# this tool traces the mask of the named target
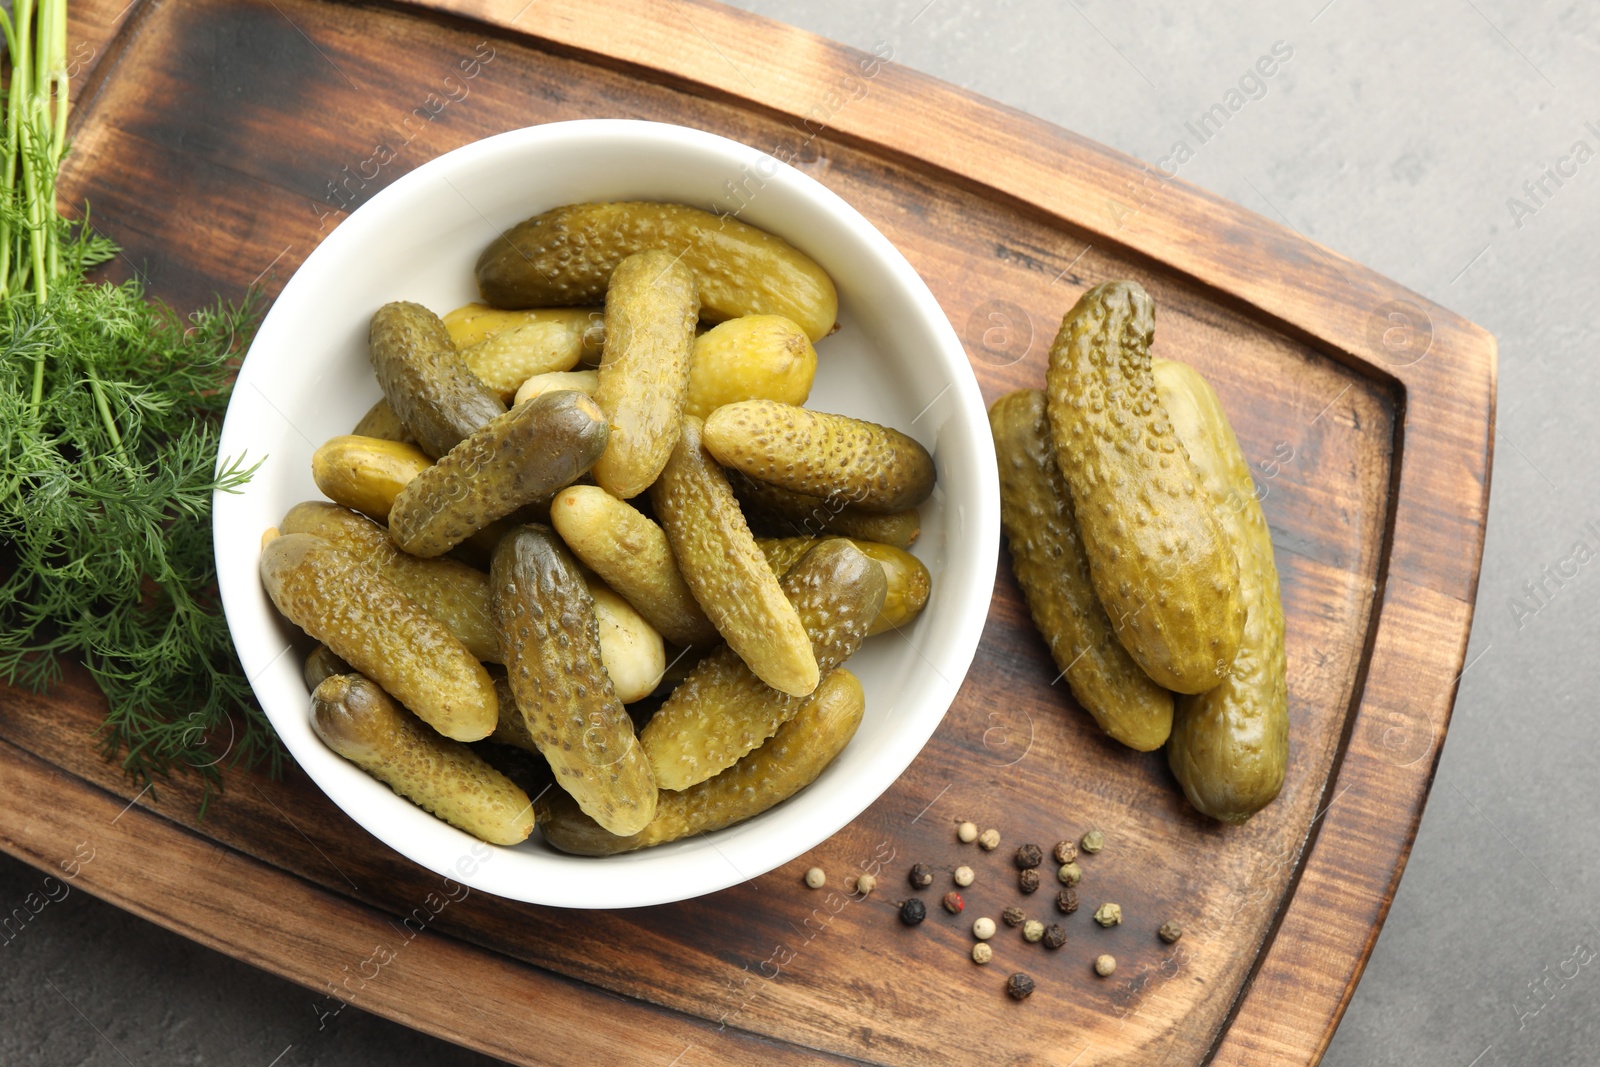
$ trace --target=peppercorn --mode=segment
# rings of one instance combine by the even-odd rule
[[[1102,977],[1110,976],[1114,971],[1116,967],[1116,961],[1110,954],[1102,954],[1097,957],[1094,962],[1094,969],[1096,974]]]
[[[979,846],[987,851],[993,851],[1000,843],[1001,838],[998,830],[991,828],[983,831],[976,840]]]
[[[972,843],[978,836],[978,828],[972,821],[963,821],[958,824],[957,831],[957,835],[959,840],[964,843]]]
[[[919,898],[908,898],[901,903],[899,912],[901,921],[906,925],[912,926],[922,923],[926,917],[926,907]]]
[[[911,867],[908,877],[910,885],[914,888],[919,889],[928,887],[933,882],[933,874],[931,869],[927,864],[917,863]]]
[[[975,964],[982,965],[989,963],[993,957],[993,948],[987,943],[981,941],[974,945],[971,954],[971,958]]]
[[[1039,847],[1034,844],[1024,844],[1017,849],[1014,855],[1014,864],[1019,870],[1024,869],[1036,868],[1041,864],[1043,856]]]
[[[1056,903],[1058,910],[1065,914],[1073,914],[1078,908],[1078,900],[1076,892],[1071,888],[1064,888],[1057,893]]]
[[[1078,850],[1076,844],[1070,841],[1062,840],[1057,843],[1053,850],[1053,857],[1058,864],[1064,864],[1072,862],[1077,856]]]
[[[1085,833],[1080,842],[1080,846],[1085,853],[1094,854],[1099,853],[1104,845],[1104,834],[1096,828]]]
[[[1176,922],[1168,921],[1161,926],[1158,931],[1158,935],[1165,943],[1170,944],[1177,942],[1181,937],[1183,932],[1181,927]]]
[[[1047,949],[1060,949],[1066,941],[1066,932],[1060,924],[1051,924],[1045,928],[1042,940]]]
[[[1106,929],[1122,923],[1122,912],[1120,906],[1114,903],[1103,903],[1094,914],[1094,921]]]
[[[980,941],[986,941],[995,934],[995,924],[993,919],[988,917],[980,917],[974,921],[972,929],[973,936]]]
[[[949,914],[959,914],[964,908],[964,901],[961,895],[953,891],[945,893],[940,903]]]
[[[956,868],[953,873],[953,880],[956,885],[963,888],[971,885],[974,881],[975,875],[971,867],[963,865]]]
[[[1082,873],[1080,866],[1074,862],[1069,862],[1060,866],[1057,873],[1058,880],[1068,886],[1075,886],[1081,881]]]
[[[1027,920],[1023,925],[1023,938],[1030,943],[1036,943],[1040,941],[1044,933],[1044,924],[1037,920]]]
[[[1025,999],[1033,993],[1035,988],[1034,980],[1025,973],[1018,972],[1011,975],[1007,982],[1007,994],[1018,1001]]]
[[[1002,911],[1002,919],[1008,926],[1015,927],[1020,925],[1024,922],[1026,917],[1024,912],[1021,908],[1014,906],[1009,906]]]
[[[860,895],[865,896],[873,892],[876,886],[876,877],[870,874],[862,874],[855,879],[855,891]]]
[[[1019,872],[1019,889],[1026,894],[1031,894],[1038,889],[1040,882],[1038,871],[1032,867]]]
[[[826,873],[819,867],[812,867],[805,872],[804,879],[805,883],[809,888],[818,889],[824,886],[826,882]]]

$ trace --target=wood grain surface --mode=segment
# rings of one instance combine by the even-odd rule
[[[777,1063],[832,1056],[883,1064],[967,1062],[979,1031],[988,1060],[1022,1064],[1315,1063],[1332,1033],[1388,908],[1427,793],[1462,665],[1481,548],[1493,426],[1494,340],[1476,327],[1288,230],[1065,132],[858,52],[709,3],[441,2],[419,7],[338,5],[310,0],[195,0],[181,4],[81,3],[75,28],[89,49],[64,196],[125,248],[108,276],[141,275],[154,294],[185,308],[259,284],[270,296],[338,220],[397,176],[446,150],[505,129],[580,116],[648,118],[707,128],[768,152],[784,150],[878,225],[924,276],[964,341],[986,399],[1041,382],[1049,338],[1079,292],[1107,278],[1137,278],[1158,302],[1156,354],[1194,363],[1216,386],[1253,463],[1277,549],[1287,619],[1293,745],[1284,795],[1244,827],[1224,828],[1187,810],[1159,754],[1136,755],[1104,739],[1064,691],[1002,559],[988,626],[969,677],[939,732],[901,781],[849,828],[786,867],[706,899],[626,912],[565,912],[456,892],[368,837],[292,767],[283,781],[236,773],[202,825],[195,823],[193,782],[162,784],[158,805],[101,761],[92,737],[104,708],[81,674],[47,697],[0,692],[0,848],[50,867],[87,839],[100,850],[80,883],[117,904],[303,984],[321,1014],[346,1001],[516,1062]],[[1048,847],[1094,826],[1107,833],[1107,850],[1083,861],[1082,909],[1068,918],[1017,891],[1009,850],[1026,839]],[[907,866],[976,867],[966,914],[907,929],[894,920]],[[967,962],[970,919],[1014,903],[1069,930],[1066,946],[1053,954],[1003,928],[988,968]],[[804,890],[799,873],[815,863],[840,887],[858,870],[882,868],[879,891],[867,900]],[[1000,828],[1007,845],[989,854],[955,841],[954,819]],[[374,951],[368,941],[405,951],[375,977],[350,980]],[[1039,992],[1019,1006],[1001,992],[1012,969],[1034,975]],[[1102,931],[1088,917],[1100,901],[1121,903],[1125,924]],[[1188,931],[1174,947],[1154,935],[1170,918]],[[1110,980],[1089,970],[1101,951],[1120,961]]]

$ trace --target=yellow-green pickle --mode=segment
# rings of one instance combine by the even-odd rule
[[[328,747],[416,804],[454,826],[491,844],[514,845],[528,838],[536,823],[532,805],[526,793],[465,745],[441,736],[408,713],[375,683],[360,674],[331,676],[319,684],[313,694],[311,721],[314,730]]]
[[[806,630],[756,543],[722,470],[702,445],[700,420],[685,416],[681,438],[651,492],[651,499],[684,581],[729,646],[765,684],[793,696],[808,696],[821,677]]]
[[[311,533],[287,533],[272,538],[263,547],[259,564],[263,585],[280,612],[356,670],[369,677],[442,735],[461,741],[481,740],[493,731],[498,713],[492,682],[482,664],[437,620],[405,593],[348,552]]]
[[[814,343],[833,330],[837,314],[837,294],[832,281],[819,266],[784,240],[731,218],[671,203],[615,202],[568,205],[525,220],[491,243],[477,261],[476,272],[480,293],[491,306],[510,309],[597,303],[605,293],[613,270],[626,256],[648,249],[663,249],[680,258],[696,279],[703,317],[714,322],[754,314],[780,314],[799,324]]]
[[[999,470],[1002,527],[1011,553],[1013,569],[1035,624],[1076,698],[1109,736],[1139,751],[1152,751],[1165,743],[1173,725],[1173,696],[1150,679],[1117,640],[1105,611],[1095,593],[1079,536],[1069,491],[1059,471],[1049,433],[1044,393],[1038,390],[1020,390],[999,398],[989,411]]]
[[[925,606],[931,591],[931,576],[920,560],[899,547],[860,539],[850,539],[853,545],[882,568],[886,579],[886,591],[883,606],[866,633],[870,636],[907,625]],[[775,574],[784,575],[819,542],[815,538],[793,537],[789,538],[756,538]]]
[[[628,256],[615,268],[607,291],[605,319],[606,344],[594,398],[610,424],[608,444],[592,470],[596,483],[622,500],[638,495],[655,481],[678,439],[689,380],[689,363],[699,305],[691,272],[671,253],[654,248]]]
[[[523,506],[548,498],[586,472],[604,450],[609,432],[604,415],[592,399],[576,391],[546,393],[504,414],[475,432],[401,490],[389,515],[390,531],[399,547],[414,555],[429,557],[443,554],[489,524]]]
[[[778,315],[750,315],[725,321],[700,336],[694,341],[686,413],[704,419],[723,404],[760,398],[796,405],[804,404],[809,395],[817,364],[816,351],[803,330],[790,320]]]
[[[641,830],[629,836],[614,836],[587,816],[567,797],[551,789],[535,804],[545,839],[556,848],[575,855],[601,856],[626,852],[728,827],[766,811],[811,784],[842,751],[854,735],[864,715],[865,698],[859,681],[847,670],[840,668],[831,671],[794,715],[771,738],[722,773],[680,792],[662,791],[655,817]]]
[[[441,319],[419,304],[401,301],[384,305],[374,314],[369,331],[369,357],[388,404],[404,428],[414,435],[422,450],[435,458],[443,455],[461,440],[506,410],[504,402],[489,390],[462,361]]]
[[[763,683],[731,649],[724,648],[703,659],[660,708],[640,736],[660,788],[682,790],[724,770],[768,738],[799,709],[805,698],[780,693]],[[882,568],[844,538],[821,541],[785,574],[781,586],[806,627],[818,667],[824,675],[855,652],[882,608],[887,583]]]
[[[1168,752],[1169,764],[1190,802],[1198,810],[1227,822],[1242,822],[1279,795],[1287,768],[1289,723],[1286,676],[1285,624],[1270,532],[1258,500],[1252,474],[1215,392],[1196,371],[1181,363],[1157,359],[1154,366],[1155,381],[1178,436],[1184,443],[1199,479],[1215,501],[1224,532],[1233,545],[1240,563],[1240,592],[1248,611],[1242,643],[1220,684],[1203,694],[1179,697]]]
[[[413,444],[362,435],[347,435],[331,438],[314,451],[312,461],[313,478],[319,489],[335,502],[383,522],[387,521],[395,499],[401,490],[432,464],[432,460]]]
[[[552,768],[558,785],[573,797],[585,813],[614,834],[632,834],[647,826],[656,808],[657,786],[629,716],[617,696],[601,659],[598,628],[592,598],[576,563],[550,528],[526,525],[505,536],[495,551],[491,573],[495,617],[512,692],[533,740]]]
[[[862,511],[888,514],[915,507],[930,495],[935,483],[935,465],[924,446],[897,430],[863,420],[765,400],[751,400],[720,406],[704,421],[704,443],[719,462],[760,481],[794,492],[830,500],[841,500]]]
[[[1154,329],[1154,307],[1148,295],[1133,281],[1112,281],[1089,289],[1066,315],[1051,350],[1046,378],[1047,409],[1057,461],[1071,495],[1093,584],[1119,640],[1152,680],[1178,693],[1197,693],[1215,687],[1236,655],[1244,628],[1245,607],[1239,593],[1239,564],[1161,404],[1151,373],[1149,351]]]

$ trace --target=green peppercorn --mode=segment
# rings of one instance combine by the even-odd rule
[[[1082,871],[1079,865],[1074,862],[1069,862],[1060,866],[1057,873],[1058,880],[1068,886],[1075,886],[1081,881]]]
[[[1118,925],[1122,922],[1122,911],[1119,905],[1114,903],[1103,903],[1094,914],[1094,921],[1103,927],[1108,928]]]
[[[1177,942],[1181,937],[1183,933],[1182,929],[1176,922],[1168,921],[1161,926],[1158,931],[1158,935],[1165,943],[1170,944]]]
[[[1030,943],[1037,943],[1042,939],[1044,932],[1044,924],[1037,920],[1027,920],[1023,925],[1022,930],[1024,939]]]
[[[1080,845],[1083,851],[1090,854],[1095,854],[1100,852],[1104,846],[1104,834],[1096,828],[1085,833],[1080,841]]]

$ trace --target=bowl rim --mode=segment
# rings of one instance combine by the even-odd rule
[[[927,354],[948,377],[956,406],[951,422],[970,422],[964,446],[979,453],[968,457],[978,478],[962,532],[961,554],[973,556],[971,576],[944,610],[958,611],[954,638],[936,673],[947,680],[938,714],[921,713],[896,729],[889,775],[853,800],[819,807],[802,834],[773,835],[757,848],[744,847],[736,865],[712,839],[735,828],[701,836],[726,863],[703,865],[698,878],[654,877],[654,867],[672,868],[682,857],[646,850],[603,858],[560,857],[600,869],[616,868],[606,879],[576,878],[568,890],[553,892],[543,883],[523,887],[499,872],[512,865],[487,863],[492,855],[515,850],[486,845],[439,822],[462,840],[454,863],[440,860],[436,844],[418,841],[401,826],[380,831],[381,818],[363,818],[359,781],[341,773],[320,772],[300,740],[277,729],[274,712],[258,691],[257,698],[292,757],[314,783],[355,824],[420,867],[485,892],[525,902],[572,908],[610,908],[648,906],[698,897],[750,880],[802,855],[855,820],[901,778],[952,707],[981,641],[998,558],[999,485],[985,404],[961,341],[925,282],[893,244],[853,206],[810,176],[753,146],[697,128],[635,119],[578,119],[519,128],[477,140],[430,159],[377,192],[324,237],[285,284],[260,327],[239,369],[235,397],[265,372],[263,361],[250,358],[293,312],[299,296],[330,263],[346,262],[391,203],[405,200],[425,185],[500,158],[543,153],[575,141],[624,138],[635,141],[634,149],[645,153],[658,146],[718,156],[736,168],[754,157],[770,163],[774,173],[766,180],[838,219],[867,246],[937,339],[936,351]],[[223,609],[242,665],[252,685],[270,664],[266,653],[255,654],[242,599],[253,582],[257,599],[265,596],[253,565],[247,579],[224,569],[224,561],[240,552],[237,535],[223,545],[236,497],[218,492],[213,498],[213,542]],[[219,466],[250,443],[231,397],[219,439]],[[358,779],[388,790],[363,772]],[[417,807],[417,817],[438,821]]]

